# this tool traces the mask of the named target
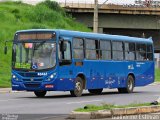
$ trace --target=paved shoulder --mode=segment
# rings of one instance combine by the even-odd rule
[[[12,89],[10,88],[0,88],[0,93],[8,93],[12,92]]]

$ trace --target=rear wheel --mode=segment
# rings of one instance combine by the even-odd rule
[[[104,89],[89,89],[88,91],[93,94],[101,94],[103,90]]]
[[[76,97],[80,97],[82,95],[83,89],[83,84],[84,86],[83,81],[81,77],[77,77],[75,81],[75,86],[74,90],[70,91],[71,95],[72,96]]]
[[[47,91],[34,91],[34,94],[38,97],[44,97],[46,95]]]
[[[119,93],[132,93],[134,89],[134,79],[132,75],[129,75],[127,81],[127,83],[126,88],[118,88]]]

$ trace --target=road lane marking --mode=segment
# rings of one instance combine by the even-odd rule
[[[85,101],[73,102],[69,102],[65,104],[77,104],[84,103],[97,102],[104,101],[102,100],[92,100],[90,101]]]

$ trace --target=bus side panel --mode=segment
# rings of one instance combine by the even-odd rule
[[[93,61],[86,61],[84,67],[85,71],[86,69],[87,77],[87,89],[91,89],[106,88],[117,88],[121,86],[123,86],[124,82],[124,78],[125,78],[123,70],[124,67],[122,62],[105,61],[95,61],[97,62]]]
[[[60,66],[59,69],[58,77],[57,82],[57,90],[62,91],[73,90],[74,88],[74,82],[75,80],[73,76],[73,70],[72,65],[63,65],[65,66]]]
[[[107,65],[107,71],[109,80],[108,83],[109,81],[108,85],[110,89],[114,88],[118,88],[124,86],[124,80],[125,76],[124,72],[125,68],[124,66],[124,62],[120,61],[108,61],[106,67]]]
[[[136,63],[136,67],[135,80],[136,78],[135,82],[135,86],[144,86],[150,84],[154,82],[154,62],[150,61],[145,61],[147,62],[138,62]]]
[[[86,72],[86,82],[87,80],[86,84],[87,82],[86,87],[87,89],[91,89],[98,88],[98,80],[99,74],[98,76],[99,66],[100,68],[99,63],[98,61],[93,62],[92,60],[87,60],[85,61],[84,62],[84,67],[83,65],[84,71],[85,74]]]

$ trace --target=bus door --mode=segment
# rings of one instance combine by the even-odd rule
[[[59,41],[59,54],[58,52],[59,60],[59,76],[60,80],[58,84],[59,87],[62,87],[58,89],[65,90],[73,89],[73,84],[70,83],[73,83],[72,75],[73,75],[72,61],[71,52],[71,43],[68,38],[63,38],[63,39]]]

